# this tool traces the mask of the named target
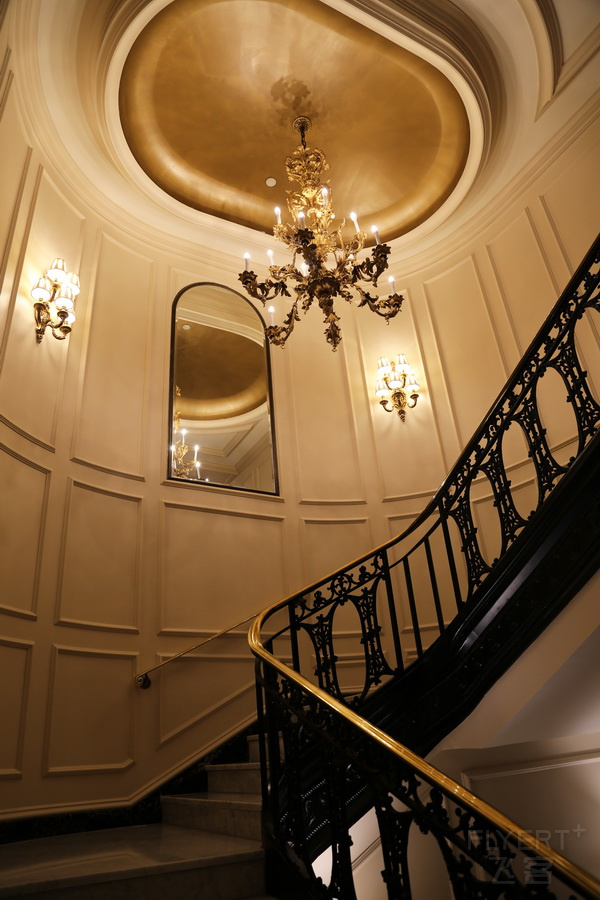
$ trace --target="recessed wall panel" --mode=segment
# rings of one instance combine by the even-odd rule
[[[95,628],[105,628],[113,630],[130,630],[136,628],[137,622],[140,559],[141,503],[139,498],[97,489],[74,481],[70,486],[64,530],[59,600],[57,621],[64,624],[75,623]]]
[[[373,438],[378,460],[383,497],[388,500],[429,490],[432,485],[440,482],[446,472],[439,442],[436,438],[436,427],[430,393],[425,380],[425,371],[409,294],[403,290],[404,302],[401,313],[386,326],[380,317],[364,312],[357,330],[362,353],[365,381],[365,392],[369,408]],[[388,412],[381,406],[380,399],[375,394],[379,358],[383,356],[393,362],[400,353],[405,354],[420,386],[421,392],[416,408],[406,411],[405,421],[401,420],[396,411]]]
[[[133,762],[133,735],[135,725],[133,711],[135,654],[89,650],[85,648],[54,647],[50,680],[47,731],[45,751],[45,771],[49,774],[72,774],[92,773],[128,768]]]
[[[48,329],[41,343],[36,342],[33,303],[30,293],[32,286],[47,269],[55,257],[63,257],[70,268],[78,270],[84,220],[43,171],[39,178],[33,201],[31,226],[8,336],[1,365],[0,380],[0,415],[36,442],[52,447],[55,440],[57,408],[71,337],[57,341]]]
[[[600,169],[600,142],[596,142],[569,167],[563,171],[541,196],[542,202],[565,251],[572,269],[575,270],[589,249],[598,234],[597,174]]]
[[[488,245],[489,251],[499,285],[511,319],[521,355],[525,351],[558,298],[545,261],[528,216],[524,211]]]
[[[241,639],[238,654],[221,657],[199,651],[167,665],[156,679],[159,703],[159,743],[163,743],[205,719],[211,719],[211,726],[217,734],[226,728],[232,709],[247,716],[253,714],[255,699],[253,658],[244,645],[246,639]],[[217,641],[209,646],[214,647]]]
[[[487,311],[485,300],[472,257],[425,284],[426,291],[443,369],[443,373],[462,447],[464,446],[489,408],[505,381],[505,372],[495,333]]]
[[[18,615],[33,616],[36,609],[38,579],[41,562],[49,480],[49,472],[31,463],[0,445],[0,534],[0,608]]]
[[[283,564],[282,518],[230,512],[165,503],[162,520],[161,563],[161,628],[162,632],[195,633],[227,628],[242,618],[284,597],[286,593]]]
[[[29,160],[29,149],[27,143],[20,130],[14,94],[11,88],[0,122],[0,146],[2,146],[2,166],[0,166],[0,195],[2,199],[0,206],[0,284],[4,274],[9,247],[9,242],[14,229],[16,217],[18,213],[23,181]],[[3,301],[1,319],[3,329],[6,309]]]
[[[74,454],[77,459],[100,468],[140,477],[142,473],[143,431],[145,403],[146,367],[149,315],[152,304],[153,261],[103,235],[100,241],[90,327],[78,414]]]
[[[298,327],[290,341],[289,374],[289,389],[294,395],[281,398],[276,389],[276,402],[286,402],[291,408],[295,420],[294,431],[300,496],[302,501],[342,501],[364,500],[364,490],[361,478],[351,398],[342,346],[334,353],[322,335],[313,333],[319,330],[320,310],[314,309]],[[273,352],[288,352],[288,347],[284,351],[274,348]]]
[[[0,778],[19,777],[21,773],[21,761],[23,745],[23,732],[28,695],[29,671],[33,644],[0,637],[0,683],[2,687],[0,694],[0,761]]]
[[[318,518],[303,519],[302,544],[302,556],[304,564],[304,577],[307,584],[328,575],[337,569],[348,564],[354,559],[367,553],[374,548],[369,521],[365,518],[349,518],[345,517],[340,519]]]

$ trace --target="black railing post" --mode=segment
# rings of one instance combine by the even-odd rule
[[[381,551],[382,565],[388,605],[396,662],[396,667],[397,671],[404,671],[404,664],[402,656],[402,651],[393,586],[392,582],[387,549]]]

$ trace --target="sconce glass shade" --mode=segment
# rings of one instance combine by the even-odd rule
[[[375,392],[376,396],[381,397],[387,396],[390,392],[387,386],[383,380],[376,380],[376,390]]]
[[[48,278],[55,282],[62,283],[67,277],[65,261],[60,258],[56,258],[48,270],[46,274]]]
[[[413,372],[407,376],[406,381],[406,385],[405,390],[409,393],[413,394],[419,392],[420,387]]]
[[[57,309],[61,309],[72,310],[74,305],[73,297],[71,289],[64,284],[62,284],[59,292],[54,301],[56,305]]]
[[[394,371],[389,377],[388,382],[389,389],[404,388],[404,379],[402,375],[398,371]]]
[[[396,369],[399,373],[404,374],[408,374],[410,370],[408,362],[406,356],[403,354],[398,354],[397,359],[396,365]]]
[[[76,321],[76,317],[74,313],[70,311],[67,316],[64,323],[70,326]]]
[[[50,281],[47,277],[41,276],[31,290],[31,295],[36,301],[47,303],[50,299],[52,292],[52,286]]]
[[[65,282],[65,286],[69,287],[71,291],[74,299],[78,296],[80,292],[80,282],[78,274],[73,272],[67,274]]]
[[[378,360],[378,375],[381,376],[385,375],[391,372],[391,367],[388,359],[384,357],[380,357]]]

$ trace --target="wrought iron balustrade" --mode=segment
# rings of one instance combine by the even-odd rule
[[[404,533],[346,567],[264,612],[251,627],[251,646],[256,656],[259,709],[269,745],[269,790],[264,793],[271,838],[307,877],[315,897],[353,899],[349,828],[369,807],[377,811],[389,898],[411,898],[406,861],[407,836],[412,823],[435,836],[457,898],[555,897],[545,881],[544,871],[585,897],[599,897],[600,885],[526,837],[517,828],[392,740],[410,726],[427,733],[426,716],[442,719],[443,691],[433,698],[433,684],[440,680],[440,668],[431,673],[431,661],[475,654],[488,655],[490,673],[497,677],[511,657],[495,660],[497,637],[487,644],[479,638],[516,609],[526,623],[522,631],[532,639],[561,606],[545,604],[543,581],[531,573],[549,551],[548,520],[574,474],[586,472],[579,489],[581,507],[552,538],[566,553],[573,544],[583,561],[569,581],[575,591],[597,564],[600,527],[597,501],[590,499],[598,470],[600,409],[577,342],[577,326],[584,316],[600,312],[600,243],[596,242],[432,502]],[[568,459],[562,459],[548,438],[539,393],[550,370],[559,375],[554,384],[570,406],[576,425]],[[536,495],[527,514],[509,479],[505,448],[506,435],[515,426],[522,432],[533,474]],[[487,484],[500,536],[497,558],[489,560],[472,509]],[[329,886],[318,882],[311,865],[325,842],[332,846],[332,872]],[[348,622],[360,622],[360,653],[348,654]],[[502,887],[497,879],[500,835],[505,842],[507,879]],[[360,660],[360,685],[343,678],[349,659]],[[533,583],[523,600],[514,593],[528,579],[515,577],[521,567]],[[553,574],[562,605],[568,600],[560,578]],[[294,660],[291,670],[277,659],[283,652]],[[403,707],[409,710],[400,729],[395,721]],[[279,753],[279,732],[283,736],[284,754]],[[466,670],[459,676],[464,680],[474,676]]]

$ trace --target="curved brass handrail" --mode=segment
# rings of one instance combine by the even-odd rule
[[[249,630],[249,643],[253,654],[317,699],[364,733],[384,746],[414,770],[434,782],[440,788],[453,795],[473,811],[487,818],[501,831],[511,836],[521,847],[526,846],[536,857],[543,857],[551,863],[553,870],[562,874],[580,889],[600,896],[600,881],[558,853],[539,841],[489,804],[482,800],[390,736],[280,661],[264,647],[261,638],[261,628],[265,619],[281,607],[282,603],[278,602],[264,610],[256,617]]]
[[[163,661],[145,670],[144,672],[135,674],[134,679],[137,685],[142,689],[148,689],[152,683],[148,673],[156,671],[180,658],[188,653],[198,649],[254,619],[257,614],[253,613],[242,620],[206,638],[194,645],[183,650]]]

